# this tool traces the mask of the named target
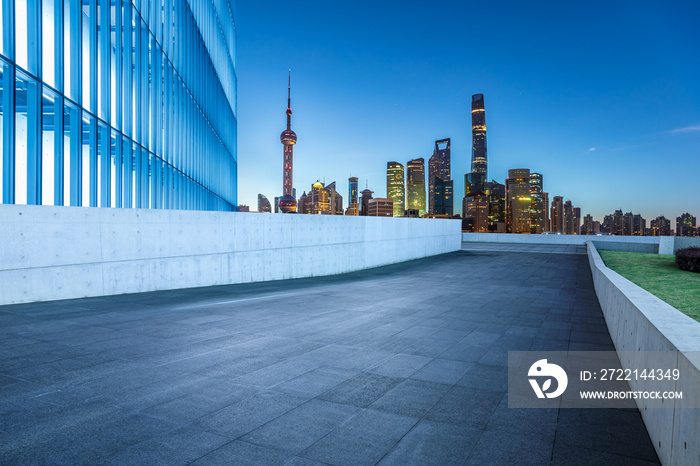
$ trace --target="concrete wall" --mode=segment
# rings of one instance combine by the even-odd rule
[[[623,368],[661,368],[668,369],[679,368],[681,376],[679,381],[638,380],[629,382],[632,390],[664,390],[683,391],[683,400],[665,400],[673,406],[668,408],[649,408],[647,400],[637,400],[637,404],[660,460],[665,465],[681,465],[700,464],[700,443],[697,438],[700,427],[700,371],[700,324],[663,301],[652,295],[605,266],[594,245],[588,242],[588,255],[595,288],[609,331]],[[661,355],[658,351],[671,351],[666,355]]]
[[[498,242],[505,243],[538,244],[581,245],[593,240],[600,249],[610,249],[637,252],[649,252],[665,254],[673,254],[679,248],[691,246],[700,246],[700,238],[666,237],[639,236],[577,235],[556,235],[541,234],[537,235],[523,234],[493,233],[462,233],[462,240],[466,242]]]
[[[6,304],[203,286],[273,280],[337,274],[459,250],[461,246],[460,220],[293,215],[245,213],[0,205],[0,304]]]

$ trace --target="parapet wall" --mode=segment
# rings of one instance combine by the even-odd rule
[[[700,246],[700,238],[691,238],[667,236],[662,237],[642,236],[580,235],[538,234],[483,233],[470,233],[464,232],[462,236],[464,242],[486,242],[532,244],[577,245],[583,245],[589,241],[594,241],[598,249],[608,249],[635,252],[670,254],[674,254],[678,248],[693,246]]]
[[[461,246],[460,220],[296,215],[191,211],[0,205],[0,305],[84,297],[339,274],[459,250]]]
[[[697,439],[700,426],[700,409],[694,408],[700,405],[700,324],[665,302],[654,296],[605,266],[594,244],[589,241],[587,251],[596,293],[604,315],[611,338],[619,355],[623,355],[620,360],[623,369],[679,369],[681,378],[677,381],[665,381],[641,379],[629,381],[631,390],[653,391],[662,390],[683,391],[683,399],[667,400],[673,406],[666,408],[650,408],[648,400],[640,399],[635,400],[661,462],[665,465],[687,465],[700,463],[700,443]],[[658,352],[672,352],[663,358]]]

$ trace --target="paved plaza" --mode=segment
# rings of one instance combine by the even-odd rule
[[[519,350],[614,350],[593,288],[585,248],[465,244],[460,252],[339,276],[182,290],[0,307],[0,464],[299,464],[415,464],[650,465],[659,463],[638,411],[628,409],[511,409],[507,408],[507,352]]]

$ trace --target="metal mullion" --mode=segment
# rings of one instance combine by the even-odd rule
[[[63,133],[64,127],[64,99],[62,95],[58,94],[55,99],[54,106],[54,205],[59,206],[65,205],[64,198],[64,185],[65,181],[64,164],[64,137]]]
[[[33,79],[29,78],[27,81],[27,184],[27,205],[41,205],[41,149],[42,139],[41,135],[42,127],[42,98],[41,85]]]

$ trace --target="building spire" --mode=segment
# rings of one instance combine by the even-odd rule
[[[288,85],[288,107],[286,112],[287,116],[287,130],[291,130],[291,117],[292,113],[291,106],[291,69],[289,70]]]

